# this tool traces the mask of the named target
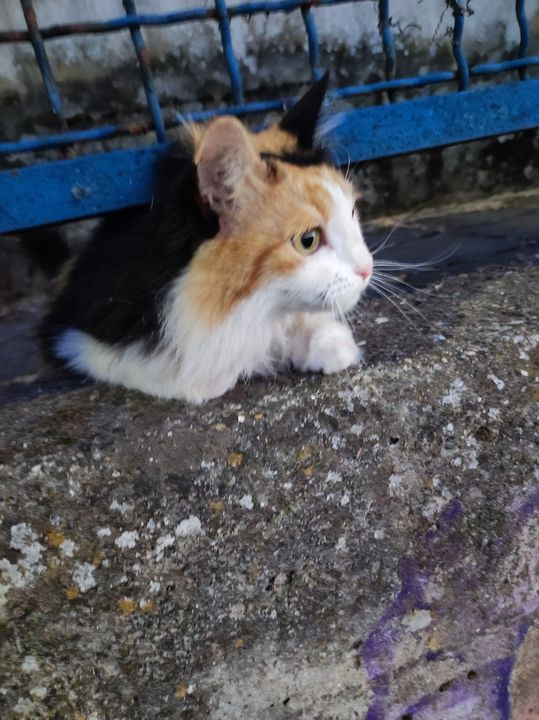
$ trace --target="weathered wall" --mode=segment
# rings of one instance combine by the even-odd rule
[[[67,113],[72,116],[91,113],[99,116],[144,107],[144,96],[138,77],[129,31],[104,35],[60,38],[46,42],[51,63],[63,93]],[[221,54],[218,27],[214,20],[169,27],[144,29],[160,96],[165,105],[178,106],[190,100],[224,101],[228,90],[228,78]],[[269,18],[259,15],[249,19],[237,18],[232,21],[233,40],[247,90],[252,92],[308,82],[309,74],[306,52],[307,41],[300,12],[279,13]],[[317,21],[325,64],[333,68],[338,83],[361,82],[383,78],[383,64],[377,26],[376,3],[360,2],[313,11]],[[452,19],[444,0],[432,0],[428,4],[417,0],[404,0],[394,4],[393,19],[401,69],[406,72],[425,72],[434,64],[439,67],[450,67],[452,63],[447,35]],[[41,84],[30,46],[21,43],[0,47],[0,90],[4,109],[2,123],[6,125],[10,114],[12,126],[8,134],[14,137],[24,117],[46,110],[41,91]],[[512,5],[505,0],[491,0],[487,3],[476,0],[477,12],[466,21],[466,50],[474,58],[501,57],[518,43],[518,33]],[[39,22],[43,27],[60,22],[103,20],[123,15],[121,0],[98,0],[92,3],[68,0],[41,0],[35,3]],[[138,0],[139,12],[167,11],[209,4],[206,0]],[[8,29],[21,29],[26,26],[17,0],[8,0],[0,10],[0,25]],[[527,2],[530,17],[539,11],[539,0]],[[10,113],[10,107],[19,111]]]
[[[533,134],[528,134],[523,141],[504,145],[495,141],[388,163],[371,163],[361,180],[370,211],[385,210],[388,201],[397,207],[409,207],[437,194],[457,192],[490,193],[510,183],[520,187],[535,183],[539,174],[533,156],[538,154]],[[127,117],[147,118],[144,96],[128,31],[104,35],[53,39],[46,44],[62,95],[67,116],[73,129]],[[228,101],[229,83],[215,20],[144,31],[159,95],[167,118],[176,110],[191,109]],[[248,97],[266,96],[276,89],[284,94],[309,81],[306,33],[299,12],[232,20],[233,40]],[[342,85],[383,79],[383,57],[378,33],[376,3],[368,1],[313,11],[319,30],[323,65],[332,69],[333,82]],[[0,47],[0,136],[7,139],[55,129],[30,46],[21,43]],[[448,32],[453,19],[443,0],[401,0],[392,4],[400,74],[423,73],[433,68],[453,68]],[[475,14],[466,20],[465,48],[472,62],[507,57],[518,43],[518,29],[514,16],[514,3],[506,0],[470,0]],[[101,20],[124,14],[121,0],[97,0],[91,4],[80,0],[36,0],[35,5],[41,27],[61,22]],[[138,0],[138,8],[141,13],[209,5],[211,0]],[[18,0],[7,0],[0,9],[0,26],[7,29],[23,29],[25,25]],[[539,52],[539,0],[528,0],[527,9],[532,28],[530,52]]]

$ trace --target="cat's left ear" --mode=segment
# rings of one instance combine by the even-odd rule
[[[296,137],[300,149],[307,150],[313,150],[315,129],[323,102],[327,91],[329,79],[329,73],[327,70],[322,77],[315,83],[311,87],[296,103],[293,107],[289,109],[279,123],[280,128]]]
[[[203,134],[194,156],[194,162],[197,168],[198,182],[201,199],[218,215],[221,234],[230,235],[244,206],[249,200],[249,192],[258,177],[262,172],[263,165],[251,142],[249,135],[239,120],[233,117],[221,117],[212,121]]]

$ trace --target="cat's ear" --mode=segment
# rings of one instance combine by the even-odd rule
[[[300,149],[309,150],[313,149],[315,130],[321,108],[327,91],[329,78],[329,72],[327,72],[315,83],[310,88],[286,113],[279,123],[280,128],[296,137]]]
[[[218,215],[221,234],[228,235],[232,230],[235,218],[245,198],[245,190],[249,180],[261,165],[261,161],[252,144],[249,135],[239,120],[233,117],[221,117],[211,122],[203,134],[195,153],[194,160],[197,169],[199,190],[201,198]]]

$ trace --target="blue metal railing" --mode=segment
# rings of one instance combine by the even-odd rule
[[[149,108],[153,119],[156,135],[159,142],[166,142],[166,135],[165,128],[158,99],[155,90],[152,76],[147,61],[147,53],[140,28],[140,25],[131,25],[130,31],[138,62],[145,91],[146,99]],[[123,4],[127,14],[131,16],[136,16],[137,12],[134,0],[123,0]]]
[[[233,49],[230,26],[234,18],[259,14],[301,12],[308,41],[308,57],[313,80],[321,75],[319,42],[315,17],[318,8],[364,2],[368,0],[271,0],[239,3],[228,7],[226,0],[213,0],[212,6],[158,14],[139,14],[134,0],[122,0],[126,15],[101,22],[83,22],[39,28],[32,0],[20,0],[27,30],[0,31],[0,43],[31,43],[50,105],[58,126],[58,134],[10,142],[0,142],[0,156],[54,149],[62,150],[66,160],[0,173],[0,232],[96,214],[147,201],[151,192],[151,165],[167,144],[165,125],[148,60],[142,28],[202,21],[218,22],[224,60],[230,80],[232,105],[172,117],[171,124],[178,124],[187,119],[198,121],[220,114],[245,115],[280,110],[291,98],[246,102],[239,65]],[[343,157],[337,153],[337,161],[359,161],[410,152],[539,126],[539,80],[528,79],[528,68],[539,65],[539,56],[527,56],[529,29],[524,0],[515,0],[515,14],[520,34],[520,40],[515,59],[470,66],[462,46],[467,10],[466,0],[444,0],[453,13],[452,49],[456,68],[452,71],[439,71],[411,77],[397,77],[397,53],[394,39],[390,0],[377,0],[385,81],[348,86],[332,91],[331,98],[342,98],[386,94],[390,102],[351,110],[341,116],[333,132]],[[150,148],[137,148],[77,158],[73,157],[78,144],[144,132],[144,128],[132,123],[114,124],[70,132],[62,108],[61,97],[47,57],[45,40],[73,35],[111,33],[126,29],[130,31],[157,143]],[[399,101],[397,92],[455,83],[458,92]],[[486,88],[469,89],[474,78],[517,72],[518,82],[492,85]],[[42,204],[36,196],[37,183],[46,183],[48,195]],[[130,178],[128,191],[120,185],[135,166],[140,175]],[[115,174],[109,166],[109,160],[124,164]],[[31,208],[23,197],[30,192],[32,199]],[[109,173],[105,181],[99,182],[100,172],[104,178],[106,167]],[[142,158],[149,169],[141,173]]]

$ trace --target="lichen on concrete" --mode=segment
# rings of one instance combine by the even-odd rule
[[[520,720],[537,699],[533,621],[539,609],[539,472],[537,442],[539,351],[539,268],[523,267],[480,271],[443,280],[406,299],[424,316],[410,325],[383,301],[365,301],[356,332],[365,341],[366,367],[329,377],[289,374],[270,380],[257,379],[200,408],[156,400],[120,389],[42,377],[5,395],[1,426],[0,600],[2,647],[0,654],[0,715],[5,719],[151,720],[159,718],[367,720],[504,720]]]

